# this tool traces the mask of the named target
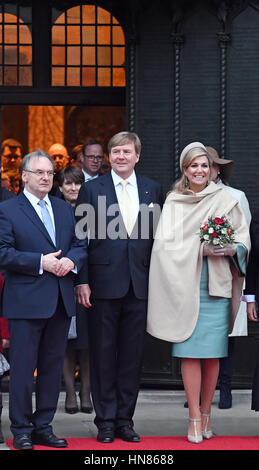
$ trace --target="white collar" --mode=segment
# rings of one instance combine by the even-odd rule
[[[24,194],[28,199],[33,206],[36,206],[40,200],[39,198],[30,192],[29,192],[25,187],[23,191],[24,193]],[[42,199],[46,201],[47,205],[51,205],[48,195],[48,194]]]
[[[111,175],[114,183],[114,186],[116,186],[120,184],[123,178],[120,176],[112,169],[111,171]],[[133,171],[129,177],[127,178],[126,178],[129,183],[134,186],[137,187],[137,185],[136,174],[134,170]]]

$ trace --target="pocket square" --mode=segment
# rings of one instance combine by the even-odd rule
[[[152,202],[147,206],[150,208],[154,207],[153,202]]]

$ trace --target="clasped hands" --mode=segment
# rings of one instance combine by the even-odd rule
[[[234,244],[227,244],[223,246],[217,245],[208,244],[204,244],[203,252],[203,256],[234,256],[236,253],[236,245]]]
[[[42,256],[42,266],[43,270],[50,272],[54,274],[59,277],[62,277],[69,273],[75,266],[73,261],[66,257],[61,257],[63,258],[59,259],[58,258],[63,250],[59,250],[56,252],[50,253]]]

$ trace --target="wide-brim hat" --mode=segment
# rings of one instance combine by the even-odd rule
[[[182,172],[182,165],[185,157],[187,153],[191,150],[195,148],[199,148],[203,149],[205,154],[207,153],[206,147],[200,142],[193,142],[189,144],[182,150],[182,151],[180,155],[179,164],[181,170]]]
[[[216,150],[212,147],[206,146],[206,149],[210,156],[213,162],[220,166],[220,172],[223,178],[227,180],[230,176],[233,170],[234,165],[234,161],[232,160],[220,158]]]

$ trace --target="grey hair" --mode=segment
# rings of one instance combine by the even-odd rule
[[[42,157],[46,158],[51,162],[53,170],[54,170],[54,162],[51,157],[47,153],[40,149],[36,149],[38,150],[32,152],[28,154],[23,157],[20,169],[20,172],[24,171],[29,170],[30,165],[30,161],[34,158],[42,158]]]

